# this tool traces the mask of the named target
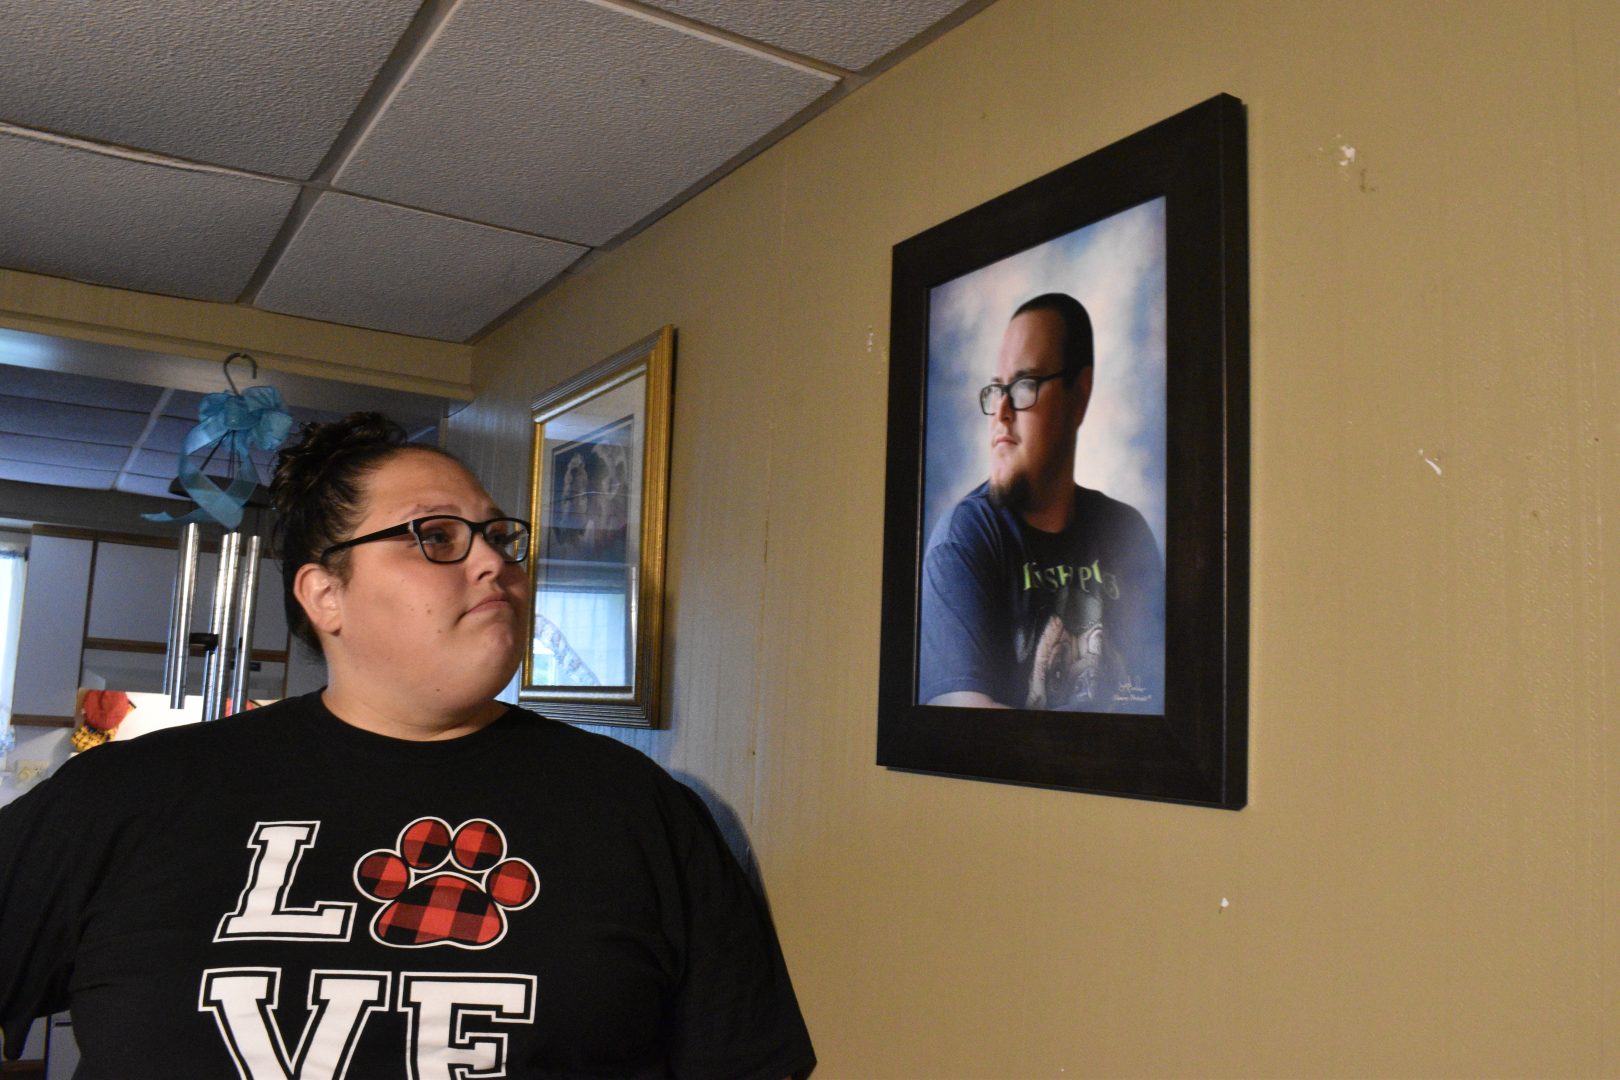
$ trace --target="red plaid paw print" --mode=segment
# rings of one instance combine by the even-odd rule
[[[354,868],[355,884],[363,895],[385,903],[371,922],[371,934],[379,943],[411,949],[442,944],[480,950],[498,942],[507,930],[506,911],[524,908],[539,894],[539,879],[533,867],[525,860],[506,857],[506,840],[497,826],[487,820],[471,819],[453,830],[441,819],[426,816],[408,824],[400,834],[397,850],[379,849],[363,855]]]

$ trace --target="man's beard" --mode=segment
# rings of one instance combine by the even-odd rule
[[[1018,514],[1029,508],[1033,497],[1033,487],[1026,473],[1019,472],[1001,482],[991,477],[988,488],[988,497],[993,507]]]

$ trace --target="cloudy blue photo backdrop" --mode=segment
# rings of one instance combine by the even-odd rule
[[[1017,305],[1044,292],[1066,292],[1082,302],[1091,316],[1095,338],[1094,390],[1077,442],[1076,482],[1129,504],[1142,513],[1165,555],[1166,400],[1164,199],[1160,198],[1104,219],[931,289],[928,342],[923,537],[930,537],[944,513],[989,476],[989,419],[980,412],[977,393],[992,380],[1003,331]]]

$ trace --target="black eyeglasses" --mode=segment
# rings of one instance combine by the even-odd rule
[[[985,415],[993,415],[998,411],[1003,396],[1009,396],[1014,411],[1020,411],[1033,407],[1038,400],[1041,384],[1063,376],[1064,372],[1059,372],[1041,376],[1024,376],[1014,379],[1009,385],[993,382],[980,389],[979,399],[981,410]]]
[[[509,563],[522,563],[528,554],[530,523],[523,519],[503,517],[477,522],[451,515],[434,515],[415,519],[405,523],[334,544],[321,551],[322,561],[335,552],[361,544],[409,534],[414,537],[424,557],[434,563],[459,563],[470,555],[474,535],[480,535]]]

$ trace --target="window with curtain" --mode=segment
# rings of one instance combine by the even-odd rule
[[[533,644],[536,665],[535,680],[542,684],[620,686],[628,684],[627,658],[628,596],[625,589],[540,588],[535,599],[541,618],[536,623],[558,628],[554,634],[538,634]],[[565,655],[570,653],[583,664],[564,664]]]

